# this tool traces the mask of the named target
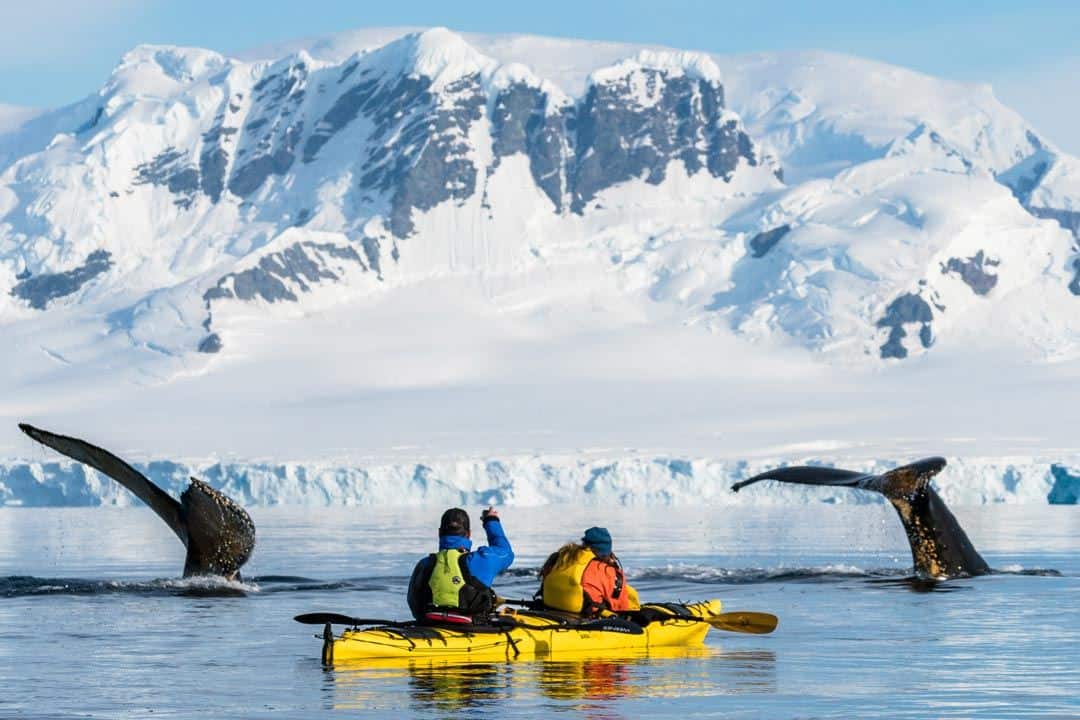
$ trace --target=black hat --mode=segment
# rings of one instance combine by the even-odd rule
[[[452,508],[445,511],[442,516],[439,531],[439,537],[450,536],[468,536],[470,533],[470,521],[468,513],[464,510],[459,508]]]

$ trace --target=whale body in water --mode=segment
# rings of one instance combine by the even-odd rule
[[[931,457],[876,475],[841,469],[805,466],[780,468],[761,473],[731,486],[735,492],[749,485],[765,480],[814,485],[841,486],[877,492],[885,496],[898,513],[907,535],[916,572],[921,577],[939,579],[990,574],[992,570],[976,550],[957,520],[931,485],[930,480],[946,466],[946,459],[939,457]]]
[[[79,439],[56,434],[23,423],[18,427],[31,438],[63,454],[98,470],[121,484],[149,506],[175,533],[187,549],[183,577],[206,575],[220,576],[238,580],[240,569],[250,557],[255,546],[255,526],[249,515],[239,504],[201,480],[193,478],[178,501],[130,465],[109,452]]]

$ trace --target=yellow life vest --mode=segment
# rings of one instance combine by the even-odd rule
[[[542,585],[542,601],[546,607],[574,613],[581,613],[584,605],[584,592],[582,584],[582,579],[586,568],[590,562],[596,558],[595,552],[588,548],[578,550],[572,562],[565,566],[554,569],[544,577]]]

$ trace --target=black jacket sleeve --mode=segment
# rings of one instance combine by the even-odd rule
[[[431,591],[428,581],[430,577],[430,570],[433,559],[429,556],[420,560],[415,567],[409,582],[407,600],[414,619],[422,620],[432,601]]]

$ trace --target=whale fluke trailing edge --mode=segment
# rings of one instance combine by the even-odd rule
[[[732,490],[737,491],[753,483],[766,480],[812,485],[841,486],[877,492],[885,496],[896,510],[906,531],[916,572],[920,576],[937,579],[989,574],[992,570],[976,550],[957,520],[930,484],[930,480],[946,466],[946,459],[932,456],[876,475],[840,469],[805,466],[781,468],[762,473],[733,485]]]
[[[249,559],[255,545],[255,526],[247,512],[238,504],[203,481],[193,478],[178,501],[129,464],[107,451],[79,439],[56,434],[20,422],[19,428],[31,438],[65,455],[94,468],[117,481],[144,502],[171,528],[187,549],[183,576],[216,575],[231,579],[238,578],[240,569]]]

